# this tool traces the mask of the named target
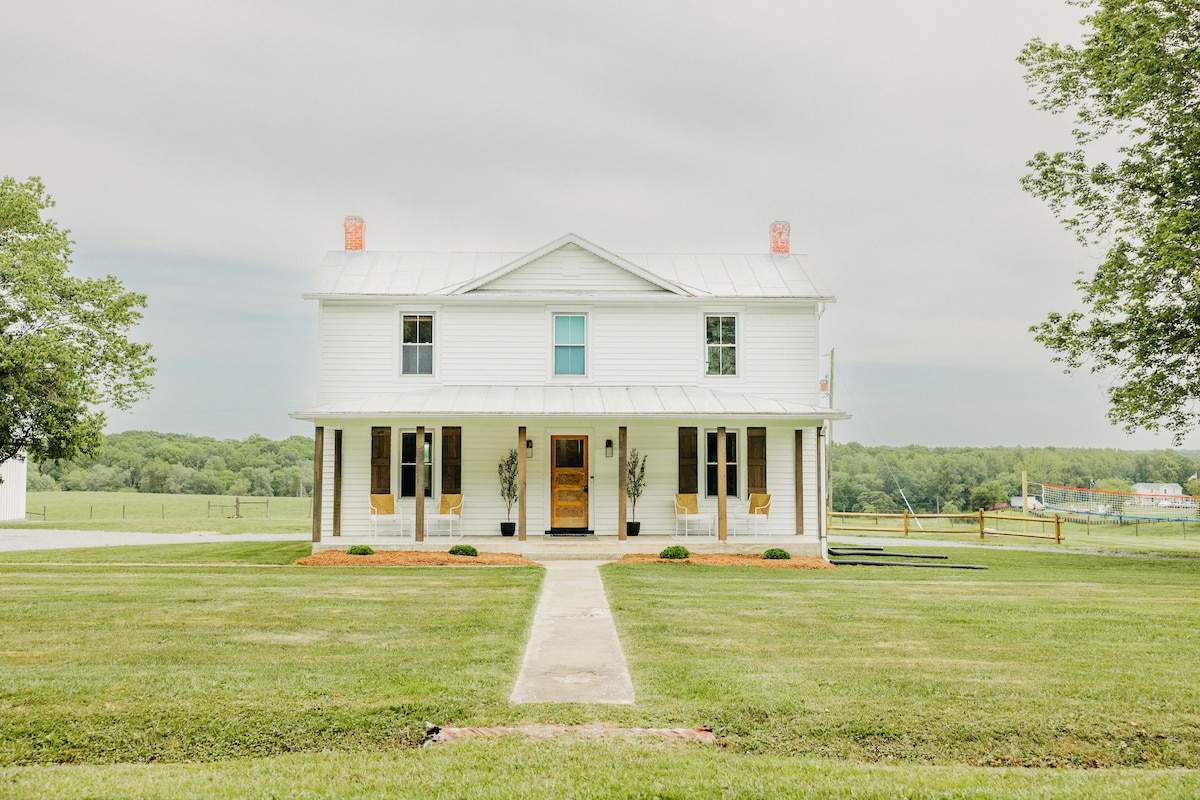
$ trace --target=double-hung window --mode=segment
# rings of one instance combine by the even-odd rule
[[[414,497],[416,492],[416,471],[418,463],[417,441],[416,432],[401,432],[401,439],[400,482],[400,497]],[[432,480],[433,476],[432,461],[432,431],[426,431],[420,460],[424,473],[424,493],[426,497],[432,497]]]
[[[557,314],[553,316],[554,326],[554,375],[582,376],[586,374],[586,316],[581,314]]]
[[[718,494],[718,436],[716,431],[707,431],[706,436],[706,495],[715,498]],[[726,491],[726,496],[738,496],[737,431],[727,429],[725,438],[726,450],[726,478],[727,482]]]
[[[433,375],[433,315],[411,315],[405,314],[402,319],[401,371],[405,375]]]
[[[737,320],[736,316],[706,315],[705,320],[706,354],[706,375],[737,375],[737,363],[736,334]]]

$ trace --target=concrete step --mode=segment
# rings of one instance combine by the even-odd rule
[[[573,547],[543,547],[535,549],[526,549],[522,554],[525,558],[535,561],[572,560],[605,561],[617,561],[624,555],[621,551],[609,548],[587,548],[577,545]]]

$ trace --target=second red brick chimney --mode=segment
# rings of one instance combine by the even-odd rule
[[[359,216],[346,216],[344,222],[345,243],[344,249],[348,251],[353,250],[363,250],[365,245],[365,222],[363,218]]]
[[[773,254],[790,254],[790,224],[786,221],[776,221],[771,224],[770,229],[770,252]]]

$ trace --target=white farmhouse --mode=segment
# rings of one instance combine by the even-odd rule
[[[794,552],[821,553],[825,515],[824,445],[829,423],[845,415],[818,405],[819,319],[833,297],[804,256],[790,253],[788,223],[772,225],[770,252],[746,255],[616,254],[571,233],[528,253],[366,251],[362,218],[346,218],[346,250],[327,253],[304,296],[319,303],[318,405],[291,415],[315,423],[316,456],[313,540],[316,549],[383,532],[423,542],[446,498],[461,498],[460,532],[491,549],[521,550],[525,541],[563,533],[625,541],[627,506],[621,456],[629,449],[648,455],[646,488],[635,509],[643,536],[674,534],[678,529],[676,495],[694,495],[702,530],[716,550],[748,530],[762,537],[786,537]],[[523,490],[511,514],[519,529],[513,539],[500,538],[507,511],[500,495],[496,465],[514,448]],[[397,526],[381,532],[371,513],[371,495],[393,496]],[[770,494],[769,514],[747,518],[749,495]]]

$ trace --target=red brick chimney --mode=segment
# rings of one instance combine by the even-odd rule
[[[363,250],[365,243],[365,222],[363,218],[359,216],[346,216],[344,222],[345,243],[344,247],[346,251],[357,250]]]
[[[771,224],[770,229],[770,249],[772,254],[790,254],[790,224],[786,221],[776,221]]]

